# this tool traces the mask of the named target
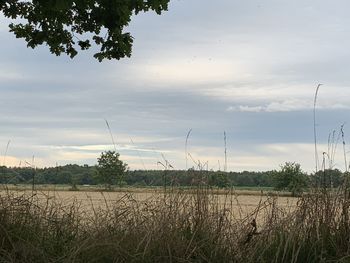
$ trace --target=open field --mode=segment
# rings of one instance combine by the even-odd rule
[[[116,192],[81,191],[53,191],[49,189],[32,191],[28,189],[16,190],[1,190],[0,195],[0,262],[6,262],[238,262],[347,262],[349,248],[348,239],[349,233],[349,202],[345,191],[331,192],[326,189],[319,189],[298,198],[262,194],[258,195],[244,195],[234,191],[221,191],[219,195],[215,190],[199,186],[191,189],[168,189],[166,194],[159,189],[143,191],[140,188],[134,191],[120,190]]]
[[[105,210],[120,202],[127,202],[152,203],[156,202],[160,199],[164,198],[164,191],[160,188],[155,189],[145,188],[140,188],[118,189],[118,191],[108,192],[100,192],[96,190],[67,191],[63,187],[55,191],[48,187],[33,192],[26,187],[19,190],[13,190],[13,188],[7,191],[0,191],[0,196],[10,194],[14,196],[30,196],[33,194],[43,203],[49,200],[61,203],[65,206],[73,204],[78,204],[81,211],[90,212],[95,209],[101,210]],[[282,196],[270,196],[260,191],[254,191],[250,190],[247,195],[247,190],[219,190],[216,189],[207,191],[208,198],[213,206],[217,209],[226,209],[231,211],[233,217],[237,220],[247,218],[252,215],[257,208],[266,207],[272,200],[279,209],[287,213],[293,210],[297,202],[298,198]],[[192,197],[196,194],[194,189],[189,189],[181,190],[177,189],[172,191],[168,191],[168,194],[176,195],[179,194]],[[264,216],[266,211],[262,208],[257,217],[259,218]]]
[[[163,187],[134,188],[136,187],[120,188],[115,188],[111,191],[107,191],[101,186],[78,186],[79,191],[72,191],[70,185],[36,185],[33,193],[30,185],[6,185],[7,190],[0,191],[0,195],[10,193],[15,196],[30,196],[34,193],[36,197],[38,201],[45,204],[48,200],[60,203],[65,206],[75,204],[79,206],[80,211],[86,213],[90,213],[96,210],[107,210],[121,202],[125,202],[129,203],[136,202],[146,204],[151,204],[156,202],[168,195],[181,195],[193,198],[197,193],[197,189],[193,188],[170,188],[165,191]],[[298,198],[292,198],[288,192],[276,192],[269,188],[240,187],[229,189],[208,189],[206,192],[210,205],[216,209],[227,210],[235,220],[243,220],[248,221],[254,218],[260,222],[262,218],[265,218],[268,212],[267,208],[273,203],[279,210],[282,214],[288,214],[295,209]]]
[[[291,196],[291,192],[274,191],[273,187],[255,187],[235,186],[231,188],[219,188],[211,187],[211,192],[220,195],[226,195],[228,192],[233,191],[239,195],[253,195],[257,196],[266,195],[287,196]],[[164,187],[137,187],[133,186],[127,187],[114,187],[113,189],[106,191],[105,187],[101,185],[77,185],[77,189],[73,191],[92,192],[117,192],[140,193],[160,193],[164,192]],[[53,192],[64,191],[72,191],[71,185],[56,184],[35,184],[35,191],[49,191]],[[19,191],[27,191],[32,190],[32,186],[29,184],[7,184],[5,185],[0,185],[0,189],[6,190],[4,189]],[[167,191],[175,189],[179,190],[188,191],[192,191],[194,187],[168,187]]]

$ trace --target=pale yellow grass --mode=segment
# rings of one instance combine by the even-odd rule
[[[69,207],[73,204],[79,206],[80,211],[89,214],[99,211],[107,210],[113,208],[117,204],[123,203],[124,205],[143,204],[150,204],[164,197],[164,192],[159,189],[150,189],[132,188],[111,192],[85,191],[69,191],[61,190],[57,191],[49,190],[37,190],[33,192],[27,189],[17,190],[4,190],[0,191],[1,196],[10,193],[16,196],[26,195],[27,196],[34,194],[43,205],[49,202],[57,202],[65,206]],[[253,217],[259,221],[269,215],[272,208],[276,208],[281,213],[286,215],[293,211],[297,204],[298,198],[282,196],[269,196],[263,193],[255,191],[255,195],[245,194],[245,190],[229,191],[223,191],[219,192],[215,190],[207,193],[212,209],[227,210],[237,220],[251,220]],[[182,190],[181,193],[190,196],[194,196],[194,190]],[[178,189],[173,193],[178,194]],[[171,195],[171,192],[166,193]]]

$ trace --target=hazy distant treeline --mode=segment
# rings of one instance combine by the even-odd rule
[[[153,170],[137,170],[135,171],[129,171],[124,175],[123,184],[127,185],[142,186],[157,186],[170,185],[189,186],[197,183],[201,181],[214,186],[223,187],[232,185],[239,186],[261,186],[265,187],[272,186],[272,181],[271,172],[230,172],[226,173],[218,171],[196,171],[192,170],[188,171],[178,170],[165,171]],[[100,183],[100,179],[95,166],[66,165],[57,167],[45,168],[38,168],[34,169],[29,167],[0,167],[0,183],[21,184],[31,184],[34,179],[35,184],[60,184],[95,185]]]
[[[245,171],[241,172],[204,171],[188,170],[190,171],[176,170],[161,171],[159,170],[136,170],[134,171],[128,171],[123,177],[123,185],[136,186],[162,186],[166,185],[185,186],[198,185],[198,183],[202,183],[218,187],[240,186],[253,187],[275,187],[275,177],[276,171],[256,172]],[[0,183],[19,184],[32,184],[34,179],[34,184],[60,184],[83,185],[96,185],[101,183],[101,179],[97,171],[95,166],[66,165],[56,167],[46,168],[14,167],[9,168],[4,166],[0,167]],[[338,170],[327,171],[327,177],[324,172],[320,172],[315,176],[309,176],[311,182],[317,182],[318,185],[327,184],[327,187],[331,186],[338,186],[342,181],[342,173]]]

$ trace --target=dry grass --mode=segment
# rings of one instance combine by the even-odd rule
[[[335,262],[349,262],[349,199],[345,187],[336,192],[316,190],[300,198],[294,210],[290,211],[278,206],[278,197],[273,196],[261,198],[255,209],[248,216],[238,209],[231,209],[239,204],[236,193],[227,191],[224,203],[206,187],[197,187],[190,193],[174,189],[162,195],[158,194],[145,201],[136,200],[132,194],[123,194],[115,201],[105,200],[105,207],[95,206],[93,202],[89,213],[82,209],[81,202],[76,200],[68,204],[49,196],[45,200],[37,194],[3,192],[0,198],[0,262],[6,262]]]
[[[90,185],[86,186],[82,185],[76,186],[76,189],[72,189],[72,185],[63,185],[37,184],[34,189],[41,192],[46,191],[56,192],[67,191],[96,192],[101,193],[99,192],[134,193],[164,193],[164,187],[159,186],[151,187],[136,187],[132,186],[126,187],[116,187],[106,190],[104,186],[96,185]],[[262,188],[258,187],[236,187],[232,189],[228,188],[219,188],[211,187],[211,193],[217,195],[227,195],[231,191],[232,193],[233,189],[236,195],[253,196],[259,196],[264,195],[284,197],[290,197],[292,196],[291,192],[281,191],[276,191],[269,187]],[[32,186],[27,184],[7,184],[5,187],[3,184],[2,188],[12,191],[32,191]],[[176,189],[180,191],[184,191],[188,193],[195,193],[196,189],[192,187],[171,187],[172,189]]]

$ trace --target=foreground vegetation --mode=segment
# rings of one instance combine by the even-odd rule
[[[289,212],[278,206],[278,197],[272,197],[260,202],[251,214],[244,216],[232,208],[232,204],[237,202],[235,192],[227,191],[226,195],[228,202],[222,205],[205,185],[198,184],[193,190],[194,194],[187,194],[177,189],[168,189],[164,195],[158,195],[145,202],[138,202],[128,193],[111,205],[106,203],[106,209],[92,208],[89,213],[82,209],[78,201],[68,205],[50,197],[46,200],[39,199],[34,190],[30,195],[3,191],[0,198],[0,262],[7,262],[336,262],[346,262],[350,261],[349,250],[350,219],[349,210],[350,201],[348,189],[345,185],[335,191],[317,187],[311,192],[301,197],[293,211]]]

